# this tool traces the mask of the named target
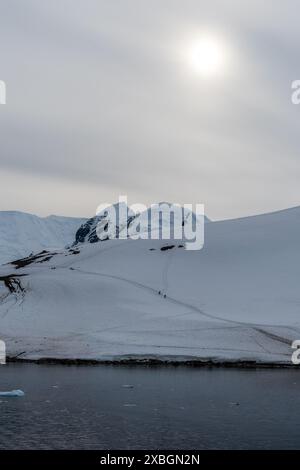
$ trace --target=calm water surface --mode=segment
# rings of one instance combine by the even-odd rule
[[[0,398],[0,449],[230,449],[283,449],[300,448],[300,370],[254,370],[173,368],[152,368],[116,366],[86,366],[74,367],[50,365],[0,365],[0,390],[23,389],[26,397],[14,398]]]

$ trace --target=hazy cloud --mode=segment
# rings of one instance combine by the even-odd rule
[[[215,218],[229,217],[278,209],[299,204],[300,200],[299,177],[300,173],[299,142],[300,107],[291,105],[291,81],[300,78],[298,46],[300,38],[297,14],[299,3],[295,0],[283,1],[190,0],[50,0],[0,0],[0,79],[7,83],[7,106],[0,106],[0,170],[2,174],[0,190],[0,210],[16,209],[47,214],[55,212],[66,215],[90,215],[103,200],[115,201],[120,193],[128,194],[130,203],[138,201],[148,203],[164,200],[179,202],[204,202],[208,216]],[[203,30],[210,31],[222,37],[230,53],[227,73],[206,81],[190,71],[181,51]]]

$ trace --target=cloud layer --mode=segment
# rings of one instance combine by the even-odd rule
[[[176,0],[47,0],[0,0],[0,78],[7,83],[7,106],[0,106],[0,169],[1,173],[0,210],[19,209],[46,215],[54,212],[66,215],[91,215],[102,201],[115,201],[120,194],[127,194],[130,202],[152,203],[161,200],[170,200],[181,203],[204,202],[209,218],[226,218],[278,209],[300,204],[299,122],[300,108],[291,104],[291,81],[300,78],[298,45],[300,41],[300,32],[297,22],[298,2],[274,0],[241,2],[237,0],[184,1]],[[203,31],[210,31],[220,36],[230,51],[227,73],[205,81],[189,70],[183,51]]]

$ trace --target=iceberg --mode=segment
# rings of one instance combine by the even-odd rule
[[[11,391],[6,391],[0,392],[0,396],[5,397],[20,397],[25,395],[25,393],[21,390],[13,390]]]

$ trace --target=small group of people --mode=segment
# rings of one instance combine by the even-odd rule
[[[162,296],[165,298],[166,298],[166,294],[164,294],[166,293],[162,294],[162,292],[160,289],[158,292],[159,295],[164,295]]]

